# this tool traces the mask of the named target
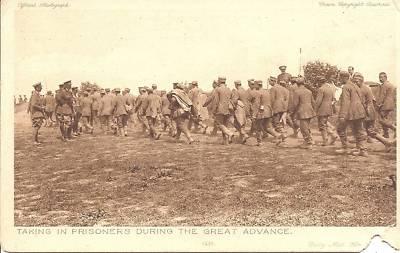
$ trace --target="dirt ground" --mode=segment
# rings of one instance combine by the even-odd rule
[[[59,134],[57,128],[42,128],[40,138],[45,143],[39,147],[31,145],[31,129],[28,115],[22,111],[15,113],[15,226],[54,226],[58,225],[73,226],[177,226],[186,225],[231,226],[395,226],[395,188],[390,177],[396,174],[396,153],[386,153],[383,146],[377,142],[368,145],[370,157],[366,158],[347,155],[337,155],[333,152],[340,145],[324,147],[316,146],[312,152],[295,147],[303,140],[290,138],[283,147],[276,147],[268,137],[262,147],[255,146],[255,140],[251,139],[247,145],[235,144],[227,146],[220,145],[222,138],[194,134],[201,143],[188,145],[183,138],[179,143],[165,134],[157,142],[143,136],[138,129],[131,129],[128,137],[105,136],[96,128],[94,135],[85,134],[66,144],[57,139]],[[321,138],[315,128],[313,132],[317,145]]]

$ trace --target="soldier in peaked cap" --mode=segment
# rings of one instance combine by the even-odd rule
[[[271,97],[274,116],[273,117],[273,124],[276,132],[280,133],[284,133],[284,129],[283,120],[284,115],[287,111],[288,107],[288,104],[289,94],[286,88],[284,88],[281,84],[285,82],[281,79],[278,83],[270,82],[271,86],[272,86],[270,90]],[[285,133],[283,137],[286,137]]]
[[[252,116],[255,110],[253,107],[255,98],[257,95],[255,92],[255,79],[252,78],[247,80],[248,82],[248,90],[247,88],[248,95],[249,113],[248,118],[250,119],[250,123],[251,123],[249,135],[254,135],[252,134],[256,131],[256,127],[255,120]]]
[[[150,88],[146,90],[148,94],[144,100],[143,99],[142,109],[148,123],[149,129],[150,137],[155,139],[156,140],[160,139],[161,133],[157,132],[156,125],[156,120],[161,111],[160,97],[158,95],[154,94],[154,89]]]
[[[92,104],[90,121],[90,125],[93,126],[99,123],[99,107],[101,96],[101,95],[97,88],[93,88],[90,92],[89,94],[89,98],[92,100]]]
[[[215,105],[214,95],[215,91],[218,86],[218,82],[217,80],[213,80],[212,86],[213,90],[208,94],[207,95],[206,101],[204,102],[203,107],[206,107],[208,112],[209,117],[210,119],[214,119],[213,122],[213,130],[211,131],[211,135],[213,136],[217,135],[218,129],[218,127],[215,120],[215,113],[214,115],[216,104]]]
[[[71,81],[66,81],[68,82],[64,82],[60,89],[60,90],[56,97],[57,107],[56,113],[58,122],[59,122],[61,135],[61,139],[64,141],[72,139],[72,129],[71,124],[72,126],[73,108],[73,99],[71,90]]]
[[[34,89],[31,96],[30,101],[30,108],[31,116],[33,131],[33,143],[37,145],[38,144],[40,144],[38,137],[39,130],[41,127],[43,123],[45,117],[44,114],[44,106],[40,98],[40,93],[42,89],[42,86],[40,82],[33,85]]]
[[[290,75],[292,74],[286,73],[286,68],[288,68],[284,65],[283,65],[279,67],[279,69],[281,72],[282,73],[277,76],[277,80],[278,84],[281,80],[285,81],[285,83],[289,83],[292,76]]]
[[[286,85],[287,90],[288,88],[289,94],[288,101],[287,118],[287,122],[289,126],[293,129],[293,133],[292,137],[296,138],[298,137],[299,125],[296,113],[294,113],[295,110],[293,102],[293,98],[294,92],[297,88],[297,79],[296,77],[292,77],[290,83],[290,84]]]
[[[396,90],[395,86],[388,81],[386,72],[381,72],[379,75],[379,80],[381,84],[379,87],[379,91],[378,95],[376,99],[377,110],[380,116],[380,123],[382,127],[384,137],[389,139],[389,129],[393,130],[396,134],[396,129],[392,123],[391,119],[394,112],[396,108]]]
[[[110,93],[110,90],[111,89],[107,88],[103,91],[105,91],[105,93],[101,99],[99,105],[99,111],[101,118],[101,128],[105,134],[108,134],[110,130],[114,106],[113,105],[113,97]]]

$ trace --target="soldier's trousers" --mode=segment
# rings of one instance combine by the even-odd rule
[[[308,144],[312,144],[312,137],[310,127],[311,118],[307,119],[300,119],[300,130],[302,134],[304,141]]]
[[[165,129],[168,129],[169,133],[172,134],[175,132],[174,126],[171,118],[170,115],[163,115],[163,121]]]
[[[337,132],[344,148],[347,148],[348,143],[347,142],[347,138],[346,129],[349,124],[351,128],[356,141],[356,147],[361,150],[366,150],[365,144],[366,138],[363,127],[363,119],[359,119],[355,120],[345,120],[341,121],[339,120],[337,128]]]
[[[93,129],[93,128],[90,123],[90,116],[82,116],[81,118],[83,126],[84,126],[86,130],[89,129]]]
[[[103,115],[102,118],[102,128],[104,131],[104,126],[106,127],[106,131],[109,131],[110,129],[110,128],[112,117],[111,115]]]
[[[182,132],[184,133],[188,140],[192,140],[191,135],[188,129],[189,115],[188,113],[182,113],[184,114],[180,115],[173,120],[176,122],[176,130],[177,130],[176,134],[176,138],[179,138]]]
[[[257,131],[257,135],[256,133],[257,138],[257,142],[259,143],[262,141],[263,133],[266,132],[270,134],[274,137],[277,137],[278,135],[278,134],[274,129],[272,125],[272,118],[273,117],[269,118],[256,119],[255,123]]]
[[[92,114],[90,118],[90,125],[94,126],[93,125],[94,123],[98,123],[99,119],[98,118],[98,110],[92,110]]]
[[[295,131],[293,132],[297,132],[299,128],[299,125],[296,113],[288,113],[288,120],[287,122],[290,127]]]
[[[230,115],[228,113],[227,115],[221,114],[216,114],[215,116],[215,120],[219,129],[221,129],[222,132],[224,137],[233,135],[232,134],[232,133],[228,128]]]
[[[282,116],[284,112],[278,112],[280,113],[275,113],[273,116],[273,122],[272,122],[276,132],[281,133],[283,133],[283,123],[281,121]]]
[[[243,136],[247,135],[245,131],[245,124],[240,124],[236,119],[235,117],[234,122],[234,124],[233,124],[235,128],[240,134],[242,136]]]
[[[334,130],[332,125],[328,123],[329,116],[318,116],[318,127],[320,132],[325,132],[331,135],[334,134]]]
[[[395,129],[391,121],[391,117],[393,112],[392,110],[383,110],[385,111],[380,111],[380,121],[379,121],[382,127],[384,137],[388,138],[389,136],[389,129],[395,130]]]
[[[148,124],[150,135],[150,136],[155,138],[158,134],[157,132],[156,125],[157,118],[155,117],[146,116],[146,117]]]
[[[368,136],[372,138],[375,138],[377,134],[377,132],[375,126],[375,120],[365,120],[363,123],[364,127],[366,131],[367,135]]]
[[[145,131],[148,129],[149,129],[149,125],[147,119],[146,120],[145,116],[141,115],[138,114],[137,116],[139,121],[142,125],[142,130]]]
[[[77,133],[79,129],[78,130],[79,126],[79,122],[82,114],[80,112],[76,112],[73,119],[72,125],[72,129],[74,133]]]

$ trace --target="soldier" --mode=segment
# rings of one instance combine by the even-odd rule
[[[282,73],[277,76],[277,83],[280,83],[280,81],[284,81],[285,83],[289,83],[291,79],[291,74],[287,73],[286,74],[286,69],[287,67],[283,65],[284,66],[279,66],[279,69],[281,72]]]
[[[92,107],[91,112],[92,114],[90,118],[90,125],[93,126],[99,123],[99,106],[101,98],[101,94],[99,93],[97,88],[92,88],[90,92],[90,96],[89,97],[92,101]]]
[[[288,108],[287,113],[288,125],[293,129],[293,133],[291,137],[296,138],[298,138],[299,125],[298,120],[296,116],[296,113],[294,113],[295,110],[293,102],[294,91],[297,89],[297,78],[293,77],[292,77],[290,82],[291,84],[292,85],[288,85],[287,88],[289,92],[288,101]]]
[[[285,138],[287,137],[284,133],[283,128],[283,118],[284,114],[287,110],[288,106],[288,93],[286,89],[280,84],[285,84],[285,80],[280,80],[280,82],[275,84],[273,81],[269,84],[272,86],[270,90],[271,97],[274,116],[273,117],[273,124],[276,132],[281,133],[283,133]]]
[[[272,116],[273,118],[272,103],[270,94],[270,90],[262,89],[262,82],[263,81],[259,80],[255,82],[257,92],[257,96],[253,105],[254,110],[253,113],[253,118],[255,119],[257,132],[257,145],[260,146],[261,144],[264,132],[271,134],[276,140],[276,144],[278,145],[284,140],[283,135],[275,132],[272,126]]]
[[[214,114],[216,105],[214,99],[214,94],[216,89],[218,85],[216,80],[213,80],[213,81],[212,85],[213,89],[210,94],[208,94],[207,98],[203,105],[205,107],[206,107],[208,112],[209,118],[214,120],[213,123],[213,130],[211,131],[211,135],[213,136],[217,135],[218,127],[215,120],[215,116]]]
[[[130,93],[130,89],[128,88],[126,88],[125,91],[126,92],[125,96],[127,96],[127,99],[128,103],[132,108],[132,109],[128,111],[128,121],[134,124],[135,123],[134,118],[133,111],[134,104],[135,106],[136,97]]]
[[[28,102],[27,96],[25,94],[24,97],[23,102],[26,103]]]
[[[158,95],[154,94],[154,89],[147,89],[148,94],[144,100],[142,106],[144,114],[148,123],[149,128],[150,138],[155,138],[153,139],[158,140],[162,134],[157,132],[156,125],[156,120],[158,116],[161,112],[160,103],[160,98]]]
[[[57,107],[56,113],[60,128],[61,136],[62,141],[72,140],[72,127],[71,127],[73,115],[73,99],[71,89],[71,81],[67,81],[60,85],[60,90],[56,97]]]
[[[258,92],[254,91],[256,90],[255,87],[256,87],[254,79],[248,79],[248,88],[247,90],[248,94],[249,108],[249,112],[250,124],[251,122],[249,134],[251,137],[256,130],[257,129],[255,120],[252,116],[254,111],[255,111],[259,108],[253,108],[253,105],[255,100],[258,95]]]
[[[134,109],[134,112],[137,113],[137,117],[139,121],[142,125],[142,130],[144,134],[149,128],[148,122],[144,115],[145,115],[145,113],[143,109],[143,103],[147,96],[146,88],[144,87],[139,87],[139,96],[137,97]]]
[[[323,142],[322,141],[322,146],[326,146],[328,143],[328,134],[331,138],[330,145],[333,145],[337,138],[338,138],[333,129],[329,128],[328,121],[329,117],[333,114],[332,106],[334,101],[334,91],[326,82],[326,78],[322,76],[318,78],[319,88],[317,93],[316,102],[316,110],[318,118],[318,126],[321,133],[322,138]]]
[[[82,113],[81,115],[80,98],[78,94],[78,87],[73,87],[72,90],[72,99],[74,115],[72,123],[72,127],[73,135],[76,136],[80,135],[79,128],[79,124]]]
[[[22,104],[23,102],[23,100],[22,95],[19,95],[18,102],[18,104]]]
[[[207,130],[208,126],[204,124],[203,125],[202,118],[200,112],[202,106],[200,103],[200,96],[202,92],[198,87],[198,82],[196,81],[192,81],[191,86],[191,88],[188,95],[190,99],[192,102],[192,113],[189,122],[189,129],[191,128],[192,122],[196,125],[196,128],[201,127],[203,134],[205,134]]]
[[[297,117],[300,121],[300,130],[304,140],[306,142],[299,147],[310,149],[313,147],[312,135],[311,137],[310,123],[311,119],[316,116],[314,109],[315,105],[314,99],[311,91],[304,86],[304,78],[301,77],[296,80],[298,87],[294,92],[293,100],[295,111],[297,113]]]
[[[109,133],[111,125],[112,115],[114,107],[113,102],[113,97],[110,93],[110,89],[106,87],[104,96],[101,98],[99,106],[99,111],[102,118],[102,124],[103,122],[102,130],[107,134]]]
[[[365,143],[366,136],[363,131],[363,126],[362,128],[363,121],[366,116],[366,113],[361,100],[362,94],[359,87],[350,81],[350,74],[342,70],[339,74],[339,81],[344,85],[342,89],[342,94],[340,100],[340,108],[338,117],[338,121],[337,132],[340,138],[342,145],[342,149],[335,151],[338,153],[349,153],[348,149],[348,145],[346,131],[347,126],[350,125],[351,128],[356,141],[356,144],[358,151],[353,153],[354,155],[367,156],[368,154],[366,150]]]
[[[117,130],[118,128],[116,135],[123,136],[127,136],[127,133],[123,130],[126,130],[127,118],[127,113],[126,109],[127,101],[121,94],[121,92],[120,88],[115,88],[114,93],[115,91],[115,95],[113,98],[113,103],[112,101],[113,109],[113,114],[116,119],[117,125]]]
[[[224,145],[232,143],[233,133],[228,129],[228,125],[230,116],[233,111],[232,97],[232,93],[230,89],[226,87],[226,77],[218,77],[218,86],[215,92],[214,97],[216,105],[215,116],[216,121],[219,128],[223,134],[223,141]]]
[[[156,84],[152,84],[152,88],[153,94],[159,96],[157,97],[161,97],[161,92],[157,89],[157,85]]]
[[[48,127],[50,127],[52,126],[54,122],[53,118],[54,110],[55,112],[56,103],[55,99],[51,91],[48,91],[44,101],[45,107],[46,120],[46,124],[44,124]]]
[[[249,100],[249,93],[242,87],[241,86],[241,82],[240,80],[236,80],[235,82],[234,80],[235,88],[232,92],[232,100],[234,107],[235,111],[234,112],[234,126],[240,134],[240,138],[241,138],[243,144],[246,142],[249,137],[247,133],[245,131],[246,121],[246,117],[250,117]]]
[[[86,131],[89,131],[90,129],[90,133],[93,134],[94,129],[92,125],[90,123],[90,119],[92,115],[93,101],[94,103],[93,97],[89,97],[89,94],[86,90],[83,94],[83,98],[79,100],[81,111],[82,116],[81,117],[83,126],[84,126]]]
[[[375,124],[376,114],[374,106],[374,101],[375,99],[369,86],[365,85],[363,76],[359,73],[355,73],[353,76],[353,82],[360,87],[361,92],[362,96],[362,101],[364,108],[366,112],[366,116],[363,123],[368,136],[368,138],[373,138],[385,145],[386,150],[389,150],[393,143],[389,141],[385,138],[376,132]]]
[[[171,115],[170,102],[165,91],[162,91],[161,94],[161,113],[163,117],[164,129],[165,132],[168,129],[170,137],[175,135],[175,131],[172,122]]]
[[[389,138],[389,129],[392,129],[395,133],[395,128],[391,122],[391,118],[394,111],[396,107],[395,101],[396,95],[396,90],[394,86],[387,80],[387,76],[385,72],[381,72],[379,75],[379,79],[381,84],[376,101],[378,112],[380,116],[380,123],[382,126],[383,131],[383,135],[385,138]]]
[[[35,145],[41,144],[38,139],[39,130],[41,126],[43,123],[45,117],[44,114],[44,105],[43,105],[41,100],[40,99],[40,93],[42,89],[42,86],[40,82],[33,85],[34,89],[34,90],[30,99],[30,107],[31,116],[33,131],[33,140]]]
[[[170,100],[170,105],[172,117],[176,124],[176,135],[175,137],[178,141],[182,132],[183,132],[187,138],[190,144],[195,141],[192,137],[188,129],[188,125],[190,114],[192,104],[188,96],[184,90],[185,88],[183,84],[178,83],[174,84],[175,88],[168,96]]]

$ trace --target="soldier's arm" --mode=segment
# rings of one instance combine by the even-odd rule
[[[345,118],[345,117],[350,105],[350,91],[347,87],[343,87],[343,88],[340,100],[341,100],[341,104],[339,113],[338,117],[341,118]]]
[[[321,88],[319,88],[317,92],[317,96],[315,100],[315,108],[318,109],[321,105],[324,95],[324,94]]]
[[[299,107],[300,101],[299,96],[296,91],[295,93],[294,91],[293,98],[293,103],[294,113],[296,113]]]

